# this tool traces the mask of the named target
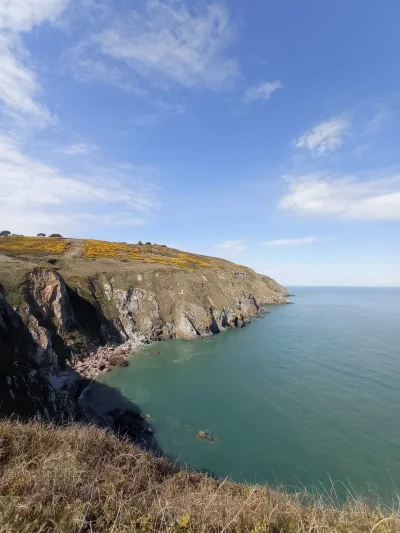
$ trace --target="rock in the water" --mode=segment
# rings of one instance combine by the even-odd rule
[[[205,440],[212,441],[210,442],[215,441],[215,437],[211,435],[211,434],[206,431],[199,431],[197,435],[198,438]]]

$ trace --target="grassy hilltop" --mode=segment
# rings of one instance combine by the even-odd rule
[[[47,255],[62,258],[107,259],[114,259],[122,261],[133,260],[148,263],[176,266],[183,268],[198,267],[210,267],[216,259],[208,258],[195,254],[184,253],[166,246],[153,244],[146,244],[142,245],[102,241],[98,240],[15,236],[0,239],[0,252],[5,252],[17,256],[27,255],[39,258]]]

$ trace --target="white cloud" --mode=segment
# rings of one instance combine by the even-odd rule
[[[67,5],[70,0],[3,0],[0,4],[0,30],[9,30],[13,32],[27,32],[31,30],[33,26],[38,25],[45,21],[53,22],[61,13]]]
[[[214,247],[218,249],[229,250],[242,251],[246,249],[246,247],[242,240],[227,240],[229,241],[224,241],[218,244],[215,244]]]
[[[370,220],[400,220],[400,174],[389,177],[361,179],[356,177],[345,177],[333,178],[323,175],[314,175],[302,176],[296,179],[288,178],[289,192],[280,200],[280,208],[291,210],[302,214],[325,215],[337,216],[349,219]]]
[[[86,156],[92,154],[97,151],[98,147],[92,143],[79,142],[73,143],[67,145],[60,150],[67,155],[76,156]]]
[[[258,100],[269,100],[273,92],[284,87],[279,80],[272,82],[262,82],[258,85],[250,88],[245,92],[244,97],[244,101],[247,103],[251,103]]]
[[[132,83],[132,74],[148,79],[165,88],[172,82],[185,87],[199,86],[219,90],[227,86],[238,74],[238,64],[226,55],[226,50],[233,37],[232,26],[228,12],[223,6],[215,3],[202,8],[187,7],[183,1],[147,0],[141,10],[139,7],[131,8],[129,12],[111,14],[104,26],[77,47],[73,59],[75,68],[79,77],[83,61],[86,70],[94,66],[93,76],[108,81],[107,73],[112,72],[112,82],[124,85],[128,77]],[[90,73],[86,71],[85,78],[90,78]]]
[[[19,39],[19,33],[32,31],[33,26],[46,22],[52,22],[58,17],[69,1],[67,0],[3,0],[0,5],[0,109],[14,119],[29,120],[36,125],[40,126],[51,120],[51,115],[47,108],[38,101],[41,89],[37,76],[33,68],[29,65],[28,56]]]
[[[341,145],[350,128],[350,122],[344,118],[338,117],[331,118],[331,120],[321,123],[305,132],[295,143],[296,148],[306,148],[316,156],[320,156],[338,149]]]
[[[62,233],[96,223],[100,226],[115,225],[139,225],[145,223],[158,207],[158,199],[153,187],[145,183],[147,177],[141,175],[140,171],[128,166],[106,167],[96,167],[84,175],[70,175],[34,159],[23,153],[22,147],[10,137],[0,136],[0,203],[2,207],[0,213],[0,226],[11,227],[14,232],[31,234],[38,231],[51,232],[58,231]]]
[[[294,238],[284,239],[272,240],[263,242],[263,246],[282,246],[303,245],[312,244],[316,242],[337,240],[336,238],[330,237],[325,238],[312,236],[314,237]]]
[[[47,108],[38,101],[41,89],[36,76],[35,72],[26,65],[23,58],[24,53],[17,44],[0,32],[0,109],[14,119],[27,119],[34,122],[37,125],[43,125],[51,120],[51,115]]]

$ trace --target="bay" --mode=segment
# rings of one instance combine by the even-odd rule
[[[246,328],[219,334],[206,341],[163,341],[142,347],[130,360],[128,367],[115,369],[100,378],[104,384],[117,390],[151,416],[150,420],[159,448],[175,461],[223,477],[229,476],[234,480],[285,486],[289,491],[300,488],[329,490],[332,480],[341,495],[349,491],[365,494],[375,491],[389,501],[400,487],[400,289],[360,288],[289,288],[295,294],[292,305],[270,307],[266,317],[255,320]],[[206,430],[216,437],[215,443],[196,438],[199,430]],[[101,402],[96,395],[91,401]]]

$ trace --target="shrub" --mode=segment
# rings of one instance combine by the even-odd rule
[[[151,245],[151,242],[147,241],[149,242],[146,242],[146,245]]]
[[[64,253],[70,241],[63,239],[39,239],[36,237],[18,237],[10,236],[0,241],[0,252],[5,252],[18,255],[21,254],[29,254],[38,255],[53,254],[58,255]]]
[[[50,234],[49,237],[52,238],[63,238],[61,234]]]
[[[42,233],[38,233],[37,236],[38,237],[46,237],[46,234]]]
[[[93,240],[84,240],[83,257],[92,259],[101,258],[114,258],[120,261],[133,260],[137,260],[149,263],[163,264],[183,268],[212,267],[205,257],[192,254],[188,254],[178,253],[178,255],[163,251],[161,247],[157,250],[153,248],[144,248],[140,245],[130,245],[122,243],[117,243]]]

